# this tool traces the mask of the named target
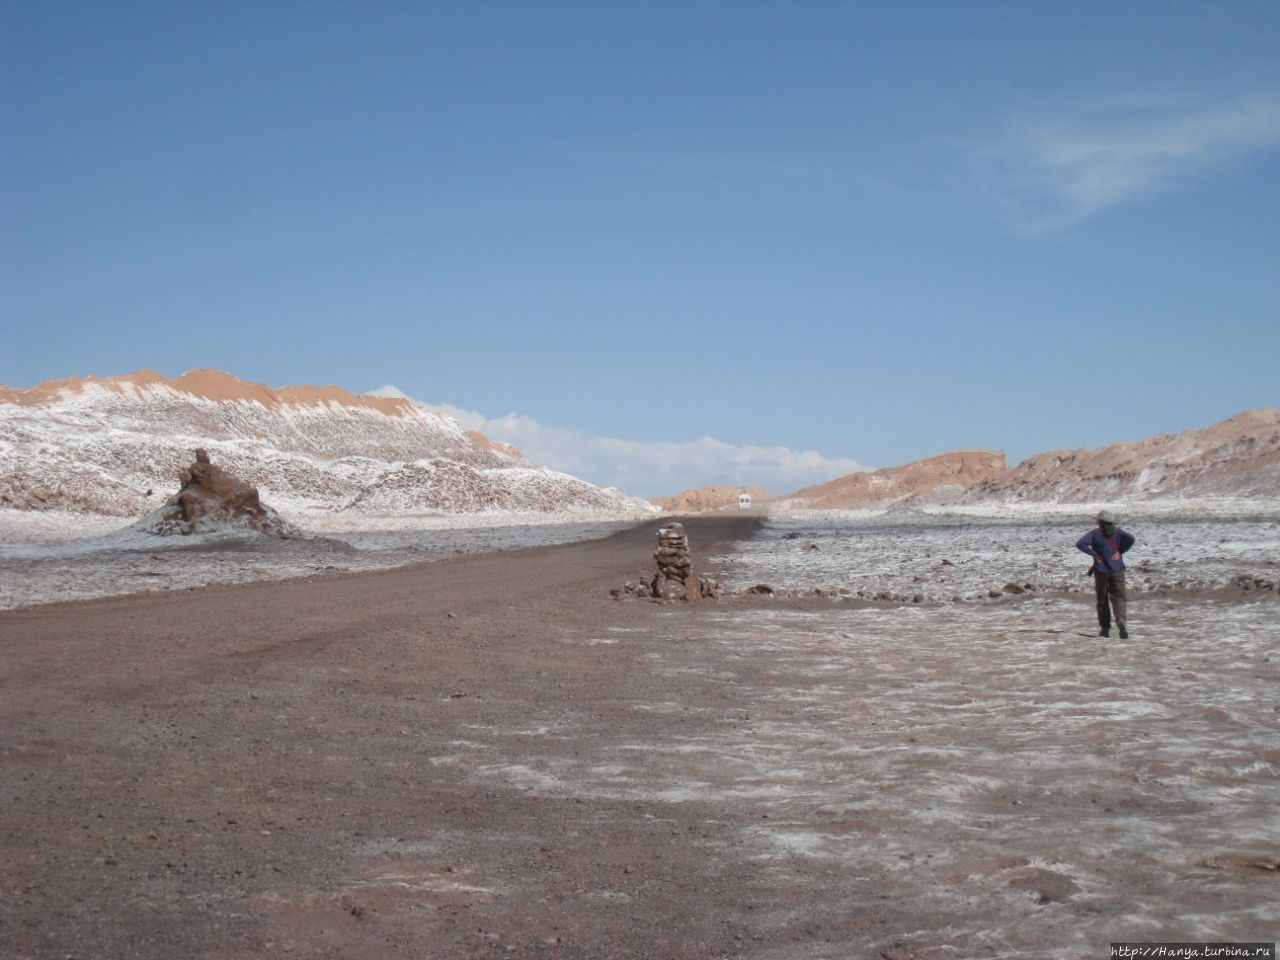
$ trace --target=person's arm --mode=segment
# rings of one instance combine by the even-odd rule
[[[1121,530],[1118,539],[1118,543],[1119,551],[1122,555],[1130,549],[1136,542],[1136,538],[1132,535],[1125,531]]]
[[[1077,548],[1081,551],[1097,558],[1097,552],[1093,542],[1094,532],[1090,531],[1080,538],[1077,543]]]

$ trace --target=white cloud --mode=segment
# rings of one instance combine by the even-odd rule
[[[1127,97],[1085,107],[1068,118],[1029,120],[1011,129],[999,145],[981,152],[979,160],[986,171],[992,193],[1016,222],[1029,229],[1051,229],[1076,223],[1104,210],[1150,194],[1192,188],[1194,179],[1237,159],[1280,144],[1280,100],[1271,96],[1209,107],[1161,101],[1148,97]]]
[[[785,493],[868,468],[851,459],[826,457],[815,451],[796,451],[779,446],[734,445],[708,437],[682,442],[645,442],[591,435],[576,429],[546,424],[516,413],[494,418],[447,404],[420,404],[453,417],[466,429],[476,429],[492,439],[515,445],[532,461],[601,486],[616,486],[638,496],[663,496],[715,482],[762,487],[774,493]],[[406,396],[395,388],[387,387],[372,392],[382,396]]]

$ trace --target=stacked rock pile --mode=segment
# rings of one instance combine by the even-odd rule
[[[613,589],[612,594],[618,600],[628,595],[668,600],[697,601],[705,597],[718,597],[722,591],[717,580],[697,576],[694,572],[687,536],[682,524],[672,521],[658,530],[659,545],[654,555],[658,568],[657,575],[643,574],[639,580],[628,582],[623,588]]]
[[[662,582],[661,596],[665,599],[699,599],[700,591],[696,588],[697,580],[693,576],[688,540],[683,525],[677,522],[672,522],[658,530],[659,546],[654,555]],[[687,589],[688,580],[694,578],[694,590]],[[655,595],[659,595],[656,588]]]

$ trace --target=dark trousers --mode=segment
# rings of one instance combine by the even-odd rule
[[[1115,621],[1119,624],[1126,623],[1125,571],[1114,573],[1094,572],[1098,624],[1102,630],[1110,630],[1113,611]]]

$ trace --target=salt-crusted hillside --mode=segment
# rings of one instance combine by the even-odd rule
[[[172,380],[149,370],[125,376],[52,381],[27,389],[0,386],[0,507],[23,510],[65,510],[125,517],[148,514],[176,489],[178,472],[190,462],[195,448],[206,448],[221,467],[259,489],[264,500],[294,515],[335,511],[361,514],[502,511],[641,513],[653,508],[616,490],[602,489],[526,461],[516,450],[467,432],[450,418],[400,398],[358,396],[335,387],[270,388],[214,370],[194,370]]]
[[[1154,500],[1173,498],[1280,497],[1280,409],[1264,408],[1244,412],[1211,426],[1093,449],[1055,451],[1036,455],[1003,472],[975,484],[965,495],[965,501],[1015,500],[1076,502],[1103,499]]]

